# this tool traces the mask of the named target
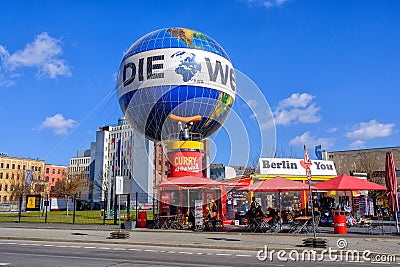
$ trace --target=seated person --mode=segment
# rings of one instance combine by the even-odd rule
[[[255,208],[251,208],[246,212],[245,216],[249,218],[254,218],[256,214]]]
[[[189,227],[190,229],[194,229],[195,223],[194,209],[190,209],[188,216],[188,221]]]
[[[258,205],[255,210],[256,217],[265,217],[265,216],[262,210],[262,206],[260,205]]]
[[[268,217],[272,217],[273,218],[277,216],[278,216],[278,212],[276,211],[277,210],[271,207],[269,207],[268,210]]]
[[[246,214],[246,216],[250,218],[259,217],[265,217],[264,213],[263,213],[261,205],[259,205],[255,207],[253,206],[251,207]]]

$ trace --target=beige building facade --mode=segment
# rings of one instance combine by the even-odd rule
[[[49,191],[48,184],[48,180],[45,179],[44,172],[44,167],[45,163],[44,160],[24,158],[11,157],[4,155],[0,155],[0,203],[7,203],[13,201],[18,201],[18,194],[22,193],[25,194],[40,194],[44,197]]]

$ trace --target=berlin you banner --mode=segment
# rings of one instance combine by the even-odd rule
[[[259,161],[260,170],[260,174],[271,175],[284,175],[301,176],[305,176],[305,169],[302,165],[301,161],[304,159],[280,158],[260,158]],[[313,160],[310,168],[313,176],[336,176],[337,174],[335,166],[332,161],[320,160]]]

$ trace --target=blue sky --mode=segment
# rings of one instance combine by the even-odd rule
[[[400,137],[398,109],[400,78],[400,1],[241,0],[223,1],[14,1],[2,0],[0,6],[0,76],[2,128],[0,132],[0,151],[12,156],[44,159],[47,163],[67,165],[70,158],[76,156],[76,150],[89,148],[98,127],[115,123],[122,113],[115,95],[116,74],[124,53],[137,39],[151,31],[168,27],[184,27],[200,31],[210,36],[222,45],[230,57],[235,68],[247,75],[262,92],[275,118],[276,130],[276,147],[283,157],[295,152],[301,158],[304,144],[308,146],[312,157],[314,146],[318,144],[330,151],[391,146],[398,146]],[[219,148],[214,161],[229,164],[224,148]],[[215,139],[217,148],[225,140],[222,130]],[[256,106],[258,99],[245,98],[249,106]],[[250,142],[250,146],[256,147],[260,144]]]

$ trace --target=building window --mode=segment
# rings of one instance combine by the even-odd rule
[[[6,167],[8,170],[9,168],[9,164],[7,162]]]
[[[4,178],[3,177],[3,173],[1,172],[0,172],[0,179]]]
[[[55,169],[52,169],[52,174],[55,174]]]
[[[52,178],[52,182],[54,183],[55,179],[56,178]]]
[[[58,169],[58,174],[60,174],[60,169]]]
[[[1,168],[4,168],[4,164],[5,163],[1,162]]]
[[[12,164],[12,169],[15,169],[15,164]]]
[[[9,174],[7,172],[5,178],[8,179],[9,179]]]
[[[5,191],[7,192],[8,190],[8,185],[6,184],[5,183],[4,190]]]
[[[17,168],[19,169],[17,170],[20,170],[21,166],[19,164]]]
[[[50,173],[49,172],[49,168],[46,168],[46,174]]]

